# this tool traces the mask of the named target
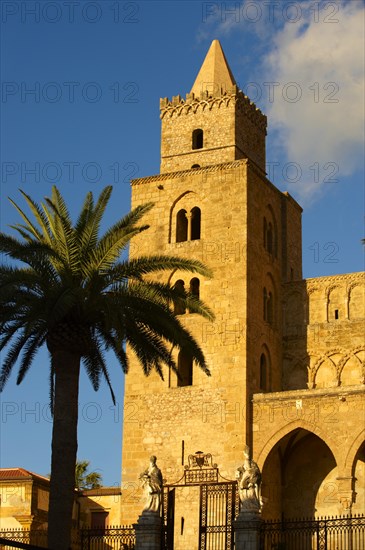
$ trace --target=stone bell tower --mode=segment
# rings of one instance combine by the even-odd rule
[[[212,269],[214,277],[210,280],[184,273],[173,272],[165,278],[172,284],[180,284],[202,298],[214,311],[216,318],[213,324],[185,310],[176,313],[202,346],[211,372],[209,378],[182,353],[177,357],[180,379],[166,369],[164,382],[154,372],[146,379],[138,362],[132,362],[130,372],[126,377],[124,414],[121,521],[126,524],[135,521],[141,510],[138,476],[145,468],[150,455],[156,455],[164,477],[169,484],[179,480],[189,456],[198,451],[210,452],[224,477],[232,479],[246,443],[251,446],[255,420],[252,413],[252,395],[256,392],[280,390],[282,353],[281,282],[301,277],[301,209],[290,196],[277,190],[266,177],[265,168],[266,117],[238,88],[219,42],[214,40],[191,90],[184,99],[178,96],[160,101],[162,127],[161,150],[161,173],[132,181],[132,207],[151,201],[156,204],[143,221],[151,226],[142,236],[134,239],[133,256],[158,253],[200,259]],[[186,533],[194,531],[194,522],[187,509],[184,516]]]
[[[218,40],[214,39],[190,92],[184,100],[179,95],[173,97],[171,102],[167,98],[161,99],[160,104],[162,124],[161,155],[161,173],[188,169],[195,165],[205,166],[242,159],[249,158],[263,171],[265,171],[265,156],[266,116],[238,89],[234,78]]]

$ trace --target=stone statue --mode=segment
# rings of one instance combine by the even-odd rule
[[[162,474],[156,463],[157,457],[151,455],[149,467],[145,471],[141,473],[140,478],[142,482],[142,486],[145,492],[145,503],[143,511],[155,512],[159,513],[160,509],[161,497],[163,481]]]
[[[236,477],[238,484],[239,495],[241,504],[241,510],[260,510],[262,506],[261,489],[261,472],[256,462],[251,457],[249,448],[246,446],[244,453],[245,459],[243,465],[237,468],[236,473]]]

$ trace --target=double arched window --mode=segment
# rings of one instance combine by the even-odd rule
[[[201,212],[200,208],[195,206],[188,213],[186,209],[181,209],[177,212],[176,219],[176,242],[183,242],[193,240],[199,240],[201,236]]]
[[[189,287],[189,292],[195,297],[199,299],[200,295],[200,282],[198,278],[195,277],[190,280]],[[181,315],[186,313],[185,303],[183,298],[176,301],[174,308],[174,313],[177,315]],[[175,282],[175,288],[183,293],[185,292],[185,283],[181,278]]]

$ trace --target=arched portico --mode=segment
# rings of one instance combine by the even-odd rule
[[[318,517],[324,515],[336,515],[339,511],[339,501],[338,470],[335,456],[328,444],[321,437],[310,430],[298,426],[288,430],[274,442],[270,451],[261,453],[260,459],[264,458],[261,465],[263,478],[262,493],[265,503],[263,510],[263,517],[269,519],[283,518],[288,519],[310,517]]]
[[[256,457],[257,463],[262,471],[266,460],[269,454],[277,443],[281,441],[287,435],[298,429],[303,429],[316,435],[328,445],[334,455],[337,463],[339,461],[336,455],[337,446],[335,441],[329,436],[323,432],[317,424],[300,419],[301,420],[294,420],[288,423],[280,429],[275,432],[268,440]]]

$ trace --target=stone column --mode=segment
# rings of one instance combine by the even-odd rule
[[[136,550],[160,550],[161,546],[162,526],[162,519],[158,512],[150,511],[143,511],[143,513],[139,516],[138,521],[134,526],[136,537]]]
[[[354,481],[355,481],[353,476],[340,476],[336,478],[338,485],[338,491],[339,507],[338,509],[339,515],[351,516],[352,509],[352,505],[355,500],[356,494],[354,490]]]
[[[241,506],[241,510],[233,524],[235,536],[235,550],[259,550],[260,546],[260,534],[261,516],[260,509],[256,502],[244,501]]]

